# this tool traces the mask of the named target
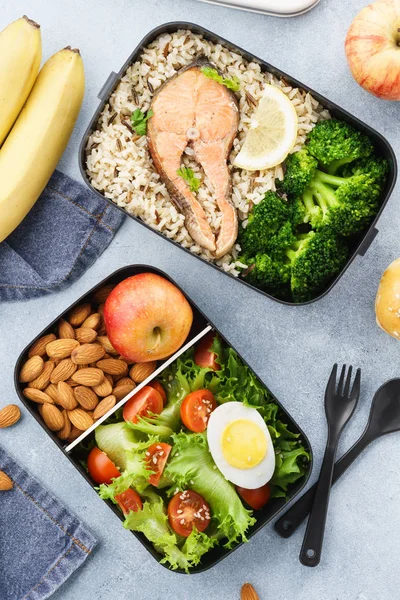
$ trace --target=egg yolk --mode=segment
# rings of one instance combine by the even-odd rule
[[[238,419],[227,425],[222,434],[221,443],[223,455],[228,464],[239,469],[249,469],[255,467],[263,460],[267,453],[267,440],[264,432],[257,424],[252,421],[244,419]]]

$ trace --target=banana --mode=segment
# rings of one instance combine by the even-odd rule
[[[9,132],[31,91],[39,71],[42,52],[40,26],[25,16],[8,25],[0,34],[0,147]]]
[[[32,91],[15,124],[0,151],[0,242],[4,240],[21,222],[39,197],[51,176],[68,142],[80,110],[84,94],[84,71],[83,64],[79,51],[68,47],[54,54],[42,67]]]

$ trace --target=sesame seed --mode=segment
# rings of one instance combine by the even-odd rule
[[[198,410],[202,410],[202,406],[198,406],[197,409]]]
[[[181,523],[183,525],[185,522],[184,518],[183,520],[182,518],[180,521],[180,525]]]
[[[147,455],[145,456],[150,456],[150,452],[148,451],[147,450],[145,454]]]
[[[177,512],[177,514],[180,514],[184,511],[179,509],[178,509]]]
[[[152,461],[155,465],[157,462],[157,458],[155,455],[152,460]]]
[[[157,445],[156,448],[157,450],[161,450],[163,448],[159,445]]]
[[[164,451],[160,451],[159,454],[160,457],[164,456]]]

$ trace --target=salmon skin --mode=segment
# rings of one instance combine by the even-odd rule
[[[217,259],[230,251],[236,240],[238,231],[238,220],[236,210],[231,201],[231,180],[227,163],[227,159],[237,132],[239,120],[239,107],[234,93],[223,85],[204,75],[201,69],[205,66],[216,68],[204,57],[200,57],[181,70],[163,84],[156,92],[151,103],[153,114],[148,122],[147,133],[149,148],[155,166],[167,188],[172,200],[178,209],[185,217],[185,225],[190,235],[197,244],[213,253]],[[182,154],[187,146],[193,148],[196,161],[203,167],[206,175],[213,187],[214,196],[221,214],[221,226],[216,238],[213,233],[202,206],[185,182],[177,173],[181,165]]]

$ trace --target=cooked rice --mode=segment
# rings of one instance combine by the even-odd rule
[[[137,108],[148,110],[154,90],[179,70],[201,55],[206,55],[227,78],[237,76],[242,83],[239,94],[240,118],[238,130],[229,159],[229,166],[232,178],[232,200],[237,210],[242,226],[246,226],[249,210],[261,201],[267,191],[275,189],[275,180],[283,177],[282,165],[262,171],[251,172],[233,167],[232,164],[241,147],[255,109],[254,102],[260,100],[265,84],[275,84],[289,97],[295,108],[298,116],[298,136],[292,152],[299,150],[309,132],[318,120],[329,118],[329,114],[309,93],[297,88],[293,88],[270,73],[262,71],[258,63],[245,61],[240,55],[189,31],[180,30],[172,34],[161,35],[144,50],[139,60],[129,67],[101,113],[96,129],[87,140],[87,172],[93,186],[116,204],[191,251],[236,276],[246,265],[236,260],[240,252],[240,247],[237,243],[229,254],[218,260],[213,259],[212,254],[195,243],[185,228],[184,217],[174,206],[165,185],[161,181],[149,153],[146,136],[139,137],[130,129],[130,115]],[[202,169],[193,158],[193,150],[186,148],[182,163],[191,168],[202,181],[197,197],[202,204],[213,231],[217,232],[220,226],[221,215],[213,199],[213,190]]]

